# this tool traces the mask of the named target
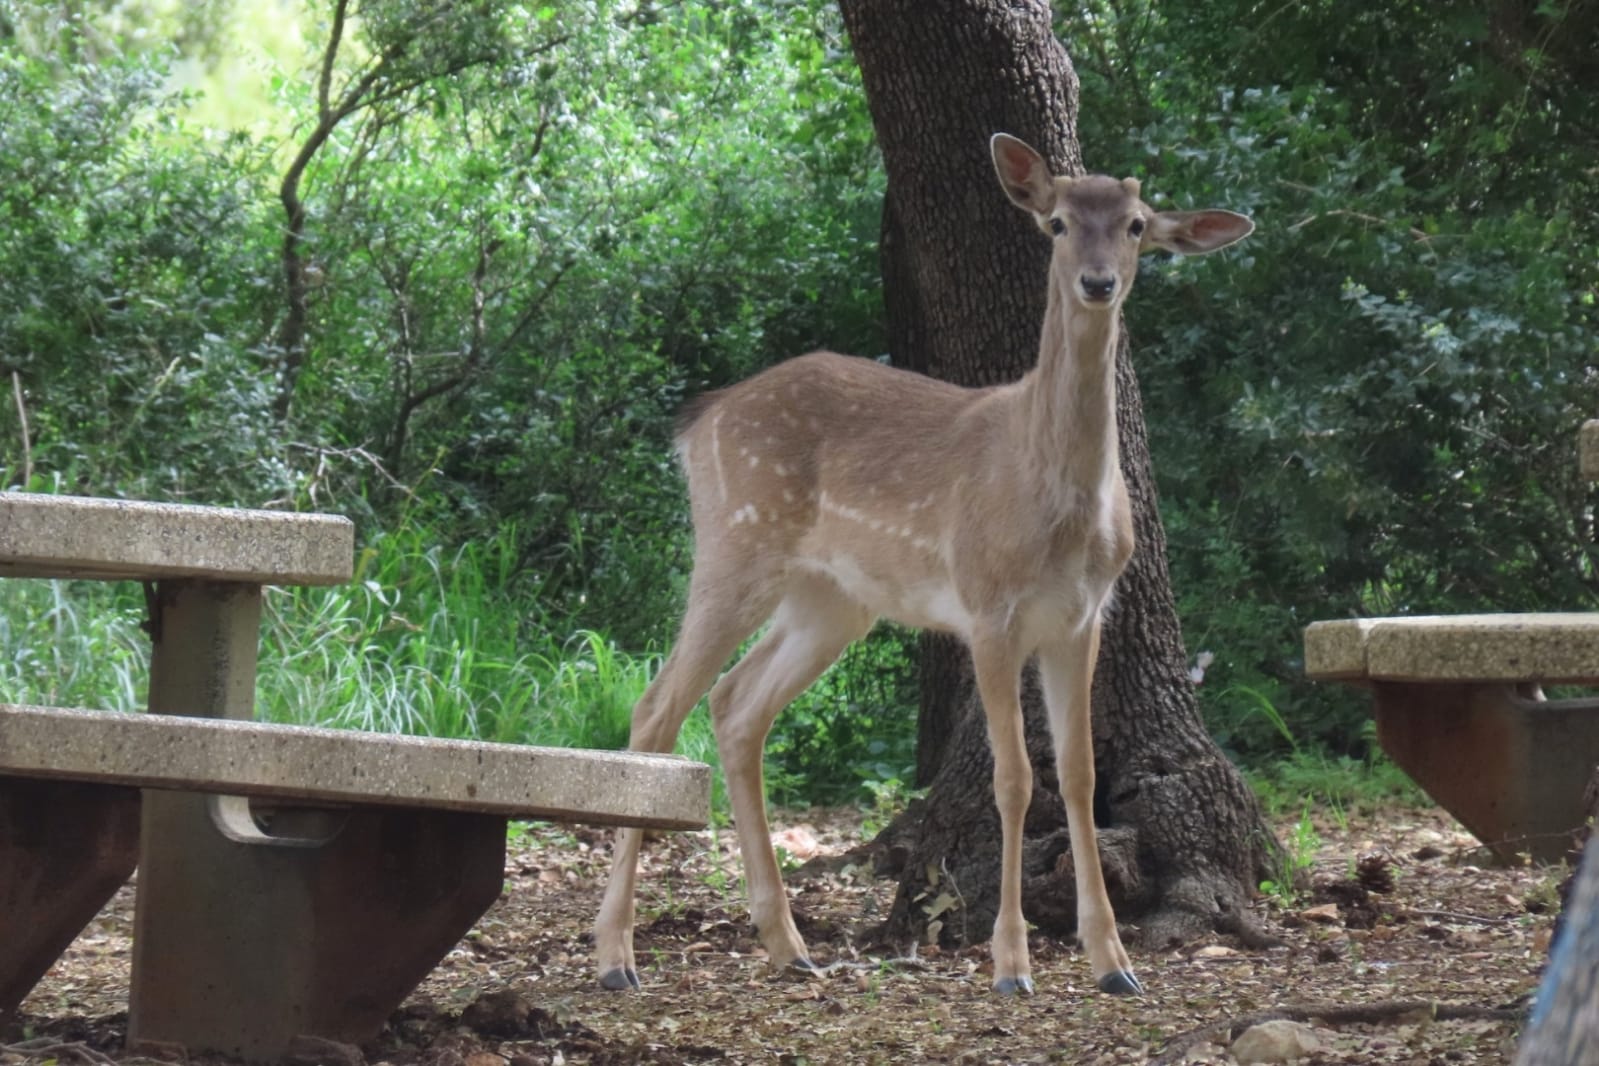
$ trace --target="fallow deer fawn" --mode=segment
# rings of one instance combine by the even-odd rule
[[[1140,252],[1157,247],[1185,255],[1211,252],[1249,235],[1254,223],[1232,211],[1156,212],[1142,201],[1136,179],[1052,177],[1041,155],[1017,138],[996,133],[990,146],[1001,187],[1054,241],[1038,365],[1014,385],[969,390],[857,358],[820,351],[793,359],[690,405],[676,441],[689,486],[696,545],[688,601],[677,644],[633,712],[631,748],[669,752],[684,719],[706,690],[744,862],[754,922],[772,965],[814,968],[791,915],[769,836],[762,773],[763,746],[774,717],[879,617],[957,633],[970,645],[994,758],[994,790],[1002,825],[1001,896],[992,941],[995,991],[1028,994],[1033,990],[1021,902],[1022,825],[1032,786],[1019,701],[1022,665],[1037,655],[1075,862],[1079,933],[1100,990],[1140,995],[1103,883],[1092,813],[1094,770],[1090,726],[1090,691],[1104,603],[1134,547],[1129,503],[1119,464],[1114,366],[1121,305],[1133,285]],[[639,988],[632,938],[639,830],[623,829],[617,837],[610,880],[595,927],[598,974],[607,989]],[[710,688],[741,642],[769,619],[771,625],[752,649]]]

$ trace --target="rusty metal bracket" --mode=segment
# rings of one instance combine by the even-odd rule
[[[6,1021],[52,964],[132,873],[138,858],[139,790],[125,787],[0,776],[0,947],[0,1024]]]
[[[1539,861],[1560,862],[1572,850],[1573,833],[1584,824],[1583,791],[1599,756],[1599,699],[1545,700],[1513,684],[1449,683],[1372,682],[1379,741],[1386,754],[1505,863],[1525,855]]]

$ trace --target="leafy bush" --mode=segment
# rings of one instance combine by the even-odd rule
[[[271,429],[248,335],[263,312],[270,234],[256,198],[264,155],[234,137],[196,148],[181,141],[174,116],[182,101],[163,91],[160,65],[144,60],[83,61],[66,67],[19,52],[0,52],[0,170],[8,175],[0,191],[0,310],[0,367],[20,400],[0,406],[0,483],[23,484],[33,475],[84,491],[137,494],[159,485],[164,496],[203,491],[231,499],[249,484],[254,500],[284,489],[272,458]]]
[[[877,352],[875,239],[882,185],[857,74],[845,58],[837,12],[822,2],[478,8],[393,1],[365,5],[335,43],[323,22],[267,87],[274,109],[244,132],[218,133],[193,124],[190,98],[169,90],[173,52],[145,50],[141,40],[180,39],[190,73],[223,22],[133,7],[59,17],[0,6],[0,165],[10,177],[0,194],[0,371],[22,400],[0,405],[0,484],[52,491],[344,511],[359,522],[361,574],[345,589],[271,591],[262,653],[261,708],[272,718],[527,741],[611,745],[625,741],[627,712],[674,631],[689,552],[682,484],[670,457],[671,418],[682,399],[814,346]],[[23,618],[5,688],[32,698],[138,707],[136,604],[114,588],[78,586],[58,602],[23,588],[6,618]],[[795,737],[843,732],[838,701],[791,714]],[[782,772],[802,777],[834,762],[826,746],[800,738]],[[46,623],[57,628],[49,662],[24,651]],[[692,753],[710,750],[708,723],[694,715],[685,742]],[[844,740],[853,761],[873,756],[865,725]],[[181,18],[171,32],[137,33],[139,19]],[[284,212],[287,190],[304,215]]]
[[[1259,707],[1272,706],[1298,744],[1362,758],[1368,745],[1359,695],[1301,679],[1300,630],[1316,618],[1477,610],[1592,609],[1599,603],[1590,491],[1576,479],[1575,428],[1594,412],[1599,264],[1589,253],[1599,229],[1586,206],[1599,184],[1599,130],[1593,98],[1578,88],[1593,56],[1570,45],[1568,19],[1593,24],[1568,6],[1486,16],[1477,4],[1356,9],[1300,6],[1273,13],[1270,48],[1237,28],[1254,23],[1243,7],[1174,3],[1086,6],[1068,29],[1084,80],[1082,143],[1094,166],[1145,177],[1145,192],[1179,207],[1228,206],[1254,215],[1258,231],[1225,257],[1148,263],[1131,323],[1181,615],[1189,648],[1216,654],[1200,693],[1212,729],[1235,753],[1259,759],[1291,748]]]

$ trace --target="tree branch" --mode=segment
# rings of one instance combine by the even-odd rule
[[[20,486],[24,488],[31,482],[33,472],[31,454],[31,436],[24,396],[18,371],[14,369],[11,372],[14,399],[19,419],[23,459]]]

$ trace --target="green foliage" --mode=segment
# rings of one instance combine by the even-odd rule
[[[673,635],[690,551],[670,421],[683,399],[815,346],[879,353],[876,241],[883,184],[863,95],[833,7],[819,0],[466,6],[409,0],[316,4],[258,34],[250,5],[180,6],[132,0],[85,9],[0,2],[0,387],[0,484],[50,491],[340,510],[360,523],[363,573],[349,588],[270,595],[261,702],[276,717],[545,742],[621,743],[629,707]],[[1263,14],[1245,4],[1089,0],[1062,26],[1083,82],[1082,145],[1093,168],[1140,175],[1159,206],[1228,206],[1254,214],[1260,229],[1234,253],[1148,264],[1131,321],[1181,618],[1190,648],[1215,653],[1200,695],[1212,731],[1239,758],[1286,761],[1262,786],[1353,799],[1340,778],[1381,775],[1357,694],[1301,680],[1300,629],[1317,617],[1486,609],[1592,609],[1599,601],[1591,490],[1577,481],[1571,441],[1595,396],[1599,134],[1592,4],[1297,5]],[[893,793],[912,761],[915,689],[904,637],[884,629],[852,651],[775,725],[769,770],[784,801],[830,801]],[[93,706],[137,707],[138,603],[124,590],[3,588],[0,689]],[[284,264],[287,176],[302,207],[295,269]],[[205,128],[243,99],[268,105],[227,131]],[[694,714],[685,745],[708,753],[709,726]],[[228,41],[269,39],[246,59]],[[203,102],[171,86],[215,86]]]
[[[880,349],[874,318],[875,266],[869,255],[881,186],[853,68],[840,64],[838,16],[823,3],[785,3],[781,20],[757,4],[647,6],[607,3],[535,10],[394,2],[360,5],[333,49],[330,22],[306,26],[314,50],[272,83],[289,143],[196,129],[184,121],[186,101],[163,90],[168,55],[106,47],[117,21],[13,19],[29,30],[0,66],[0,167],[18,177],[0,190],[0,220],[17,239],[0,248],[0,369],[15,373],[25,401],[0,408],[0,481],[59,476],[72,491],[339,509],[384,528],[413,510],[453,548],[516,530],[516,572],[539,589],[547,616],[563,630],[597,626],[627,647],[669,638],[687,558],[682,489],[669,455],[670,419],[686,393],[720,385],[810,346]],[[285,222],[277,193],[287,160],[303,151],[304,361],[292,369],[278,343],[292,302],[279,256]]]
[[[244,479],[258,483],[257,500],[283,488],[270,460],[270,427],[262,418],[250,370],[252,353],[236,332],[261,315],[263,276],[270,268],[253,189],[263,159],[250,145],[229,137],[196,150],[174,142],[176,99],[163,92],[160,68],[143,60],[74,64],[63,73],[53,62],[0,51],[0,168],[9,176],[0,189],[0,299],[0,370],[26,393],[31,441],[24,449],[17,404],[7,403],[0,418],[0,480],[20,485],[28,470],[79,489],[132,493],[159,482],[167,495]]]
[[[1299,807],[1309,800],[1322,809],[1338,812],[1360,811],[1425,806],[1430,802],[1414,783],[1395,765],[1379,753],[1363,759],[1316,750],[1295,752],[1247,772],[1250,783],[1268,814],[1278,816]]]
[[[268,718],[605,748],[625,744],[629,709],[658,663],[621,649],[659,647],[673,636],[688,553],[682,484],[670,455],[671,418],[684,397],[813,346],[879,351],[874,244],[882,185],[863,99],[830,4],[638,5],[605,2],[540,9],[392,2],[306,12],[304,55],[274,51],[285,67],[263,83],[274,110],[232,134],[199,128],[185,116],[226,114],[168,90],[170,66],[213,62],[239,10],[204,24],[129,2],[86,17],[6,6],[0,32],[15,44],[0,57],[0,220],[11,239],[0,246],[0,370],[22,401],[0,405],[0,483],[40,490],[345,511],[362,526],[361,576],[345,589],[276,591],[268,596],[260,698]],[[54,619],[60,640],[17,640],[5,687],[41,700],[138,707],[136,605],[92,586],[47,607],[21,602],[5,616]],[[877,777],[900,771],[912,726],[900,725],[893,770],[876,720],[845,724],[864,687],[847,669],[789,719],[777,776],[796,781],[825,766],[830,788],[843,789],[828,737]],[[303,153],[304,359],[292,373],[280,340],[292,302],[285,278],[279,182]],[[704,715],[692,716],[681,749],[703,758],[713,749]],[[897,644],[878,642],[856,673],[894,656]],[[183,55],[147,45],[171,35]]]
[[[1594,13],[1577,5],[1288,6],[1263,21],[1252,7],[1172,2],[1086,6],[1065,29],[1083,78],[1082,142],[1091,166],[1145,178],[1145,192],[1179,207],[1227,206],[1253,214],[1260,228],[1239,250],[1211,259],[1149,263],[1131,321],[1176,590],[1188,646],[1216,654],[1200,695],[1211,728],[1234,753],[1253,760],[1301,747],[1364,759],[1363,704],[1358,694],[1301,680],[1300,630],[1316,618],[1482,610],[1585,610],[1599,606],[1590,490],[1576,478],[1575,428],[1594,413],[1598,223],[1588,207],[1599,187],[1599,106],[1580,86],[1593,72],[1594,52],[1569,34],[1593,41]],[[1269,705],[1287,730],[1259,712]]]
[[[840,660],[778,718],[767,744],[768,786],[774,801],[787,804],[844,803],[901,794],[914,769],[917,685],[914,661],[915,635],[882,624],[869,635],[846,650]]]
[[[140,627],[144,614],[142,595],[135,586],[36,581],[0,580],[0,702],[28,702],[45,705],[97,707],[117,711],[136,710],[146,703],[148,642]]]
[[[1310,817],[1310,808],[1306,806],[1291,829],[1281,847],[1273,849],[1276,865],[1273,877],[1262,881],[1259,887],[1262,894],[1273,900],[1280,907],[1292,907],[1298,904],[1322,841]]]

